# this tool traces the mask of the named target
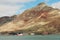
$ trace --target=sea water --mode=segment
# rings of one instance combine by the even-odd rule
[[[34,35],[32,36],[0,36],[0,40],[60,40],[60,35]]]

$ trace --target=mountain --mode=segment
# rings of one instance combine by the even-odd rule
[[[5,24],[6,23],[11,21],[14,20],[15,16],[16,15],[10,17],[8,16],[0,17],[0,26]]]
[[[0,32],[1,34],[12,33],[22,33],[20,32],[29,33],[42,34],[55,34],[60,33],[60,9],[54,8],[49,6],[44,3],[41,3],[36,6],[32,8],[25,10],[22,14],[18,15],[14,18],[15,19],[11,21],[4,24],[5,25],[0,26]]]

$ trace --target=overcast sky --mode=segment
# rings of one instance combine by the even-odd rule
[[[0,0],[0,17],[5,16],[12,16],[13,15],[22,13],[23,11],[29,8],[31,8],[42,2],[44,2],[49,5],[53,7],[60,8],[60,0]]]

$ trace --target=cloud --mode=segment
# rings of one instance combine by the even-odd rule
[[[18,3],[22,3],[31,2],[37,1],[35,0],[0,0],[0,3],[13,3],[11,4],[16,3],[14,4]]]
[[[5,5],[0,5],[0,17],[3,16],[10,16],[15,15],[18,9],[23,7],[23,5],[17,6]]]
[[[60,10],[60,2],[55,2],[57,3],[53,3],[51,6],[54,8],[59,8]]]
[[[0,0],[0,17],[2,17],[2,16],[12,16],[12,15],[15,15],[19,11],[19,13],[22,13],[25,9],[21,9],[22,8],[25,7],[24,3],[28,3],[28,2],[34,2],[35,0]],[[18,5],[18,6],[17,3],[23,3]],[[20,9],[21,9],[21,10]]]

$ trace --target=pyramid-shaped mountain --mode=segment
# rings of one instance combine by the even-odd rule
[[[32,8],[26,10],[21,14],[16,16],[14,20],[6,23],[1,26],[0,27],[0,33],[6,34],[7,33],[12,33],[13,32],[14,33],[21,32],[25,33],[23,32],[27,33],[31,33],[34,32],[32,33],[42,34],[46,33],[51,34],[55,34],[60,32],[60,9],[53,8],[49,6],[44,3],[41,3],[36,6]]]

